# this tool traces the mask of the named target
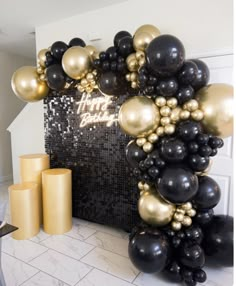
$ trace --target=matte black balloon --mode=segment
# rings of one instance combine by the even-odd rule
[[[114,41],[114,46],[117,47],[118,47],[120,40],[125,37],[129,37],[132,38],[132,36],[129,32],[125,31],[121,31],[119,32],[115,35],[114,39],[113,43]]]
[[[75,38],[71,39],[69,43],[69,47],[75,46],[79,46],[84,47],[86,46],[86,43],[80,38]]]
[[[192,62],[196,64],[197,68],[198,68],[197,75],[196,79],[191,83],[192,86],[195,90],[196,91],[205,86],[206,86],[209,81],[210,75],[210,74],[209,70],[207,66],[203,61],[196,59],[191,59]]]
[[[177,92],[175,96],[177,99],[179,104],[182,105],[186,102],[192,99],[193,99],[194,95],[194,89],[189,85],[190,86],[181,87]]]
[[[166,162],[174,163],[183,161],[187,154],[187,149],[184,142],[178,139],[173,138],[169,138],[169,139],[165,141],[161,144],[160,151],[161,156],[163,157]]]
[[[170,255],[170,248],[168,240],[166,236],[159,230],[154,230],[151,228],[142,229],[138,230],[134,236],[130,240],[128,249],[130,258],[133,264],[141,271],[146,273],[150,273],[159,272],[163,270],[166,265],[168,259]]]
[[[132,142],[128,144],[125,151],[126,153],[126,158],[128,162],[131,166],[135,168],[139,167],[139,163],[140,161],[145,159],[146,158],[146,154],[143,150],[143,149],[138,146],[135,142],[136,141],[132,141]]]
[[[156,88],[156,91],[158,95],[161,95],[165,97],[169,97],[173,96],[176,92],[178,88],[178,83],[176,79],[172,77],[168,79],[160,81]]]
[[[178,283],[182,281],[181,271],[181,267],[178,262],[174,261],[167,266],[163,272],[164,277],[172,282]]]
[[[200,245],[196,244],[189,243],[185,243],[180,249],[178,253],[179,255],[179,259],[182,264],[192,269],[196,269],[201,268],[204,266],[205,262],[205,256],[204,251],[201,247]]]
[[[207,226],[211,221],[214,215],[214,210],[212,209],[207,209],[209,210],[205,209],[207,210],[198,210],[196,215],[193,219],[194,221],[202,227]]]
[[[222,215],[218,215],[213,217],[213,218],[205,230],[205,234],[203,242],[203,247],[205,251],[206,255],[212,257],[216,263],[222,266],[229,267],[233,266],[233,217],[229,216]]]
[[[199,180],[199,187],[196,195],[193,199],[194,205],[195,205],[197,209],[206,209],[213,208],[217,205],[220,200],[221,195],[221,191],[219,186],[215,180],[210,177],[206,176],[201,176],[203,177],[199,177],[198,182]]]
[[[160,35],[152,40],[148,46],[146,50],[146,55],[147,63],[149,67],[152,71],[158,75],[166,76],[175,74],[182,66],[185,58],[185,50],[183,45],[179,39],[171,35]]]
[[[102,73],[98,81],[98,84],[100,91],[108,95],[118,95],[122,93],[122,88],[123,86],[121,84],[120,78],[116,73],[110,71]]]
[[[197,135],[202,131],[201,125],[197,122],[189,120],[185,121],[183,121],[178,124],[177,128],[177,132],[180,137],[185,141],[190,141],[194,140]]]
[[[57,60],[61,60],[62,57],[65,52],[68,48],[67,44],[61,41],[56,41],[58,42],[53,43],[51,47],[51,53],[55,59],[56,58]]]
[[[180,83],[184,85],[188,85],[192,83],[197,78],[198,68],[196,64],[194,62],[190,61],[185,61],[181,69],[178,74],[178,79]]]
[[[66,81],[66,76],[60,64],[55,64],[50,66],[46,69],[46,73],[47,83],[50,88],[58,91],[64,88]]]
[[[188,157],[188,162],[191,169],[197,172],[201,172],[205,170],[208,167],[209,163],[209,157],[205,156],[206,157],[203,157],[198,154],[193,154]]]
[[[118,53],[124,57],[126,57],[133,52],[134,52],[133,43],[133,39],[131,37],[127,36],[120,39],[118,46]]]
[[[196,194],[198,189],[198,179],[196,175],[189,169],[184,166],[173,165],[175,166],[168,167],[163,171],[162,176],[158,185],[158,189],[161,195],[167,200],[173,203],[179,204],[184,203],[191,200]]]

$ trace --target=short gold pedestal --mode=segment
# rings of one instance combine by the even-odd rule
[[[40,217],[40,223],[44,222],[43,221],[42,214],[43,213],[42,208],[42,171],[43,171],[50,168],[49,157],[49,155],[45,154],[29,154],[27,155],[23,155],[19,157],[20,159],[20,181],[23,182],[34,182],[38,184],[39,198],[39,202],[38,200],[39,205]]]
[[[10,209],[11,215],[11,223],[19,228],[19,229],[11,234],[14,239],[21,240],[28,239],[34,236],[39,232],[40,228],[39,205],[39,199],[38,184],[31,182],[24,182],[26,183],[11,185],[9,188]]]
[[[42,180],[43,202],[43,219],[44,231],[50,234],[62,234],[69,231],[72,227],[72,185],[71,178],[72,172],[68,169],[50,169],[42,172]]]

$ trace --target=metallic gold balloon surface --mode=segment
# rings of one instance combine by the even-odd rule
[[[38,56],[39,63],[41,67],[47,67],[45,66],[46,56],[46,52],[48,52],[48,49],[43,49],[39,51]]]
[[[152,100],[144,96],[134,96],[123,103],[120,109],[119,114],[119,123],[124,132],[132,136],[137,137],[144,137],[152,133],[158,126],[160,118],[158,107],[154,104]]]
[[[223,137],[224,138],[233,135],[233,117],[234,111],[233,92],[233,86],[226,84],[222,84],[216,83],[218,84],[211,84],[201,89],[197,92],[196,99],[198,100],[200,107],[204,114],[203,120],[201,121],[204,127],[205,131],[217,136]]]
[[[11,84],[13,90],[16,95],[22,100],[28,102],[34,102],[38,101],[42,99],[48,95],[49,89],[46,83],[46,82],[40,80],[39,76],[37,72],[36,67],[28,66],[24,66],[15,71],[12,77]]]
[[[169,203],[162,199],[154,189],[151,189],[151,190],[143,192],[138,202],[138,210],[140,215],[143,220],[149,224],[157,226],[162,226],[167,224],[171,221],[175,211],[175,206]]]
[[[145,50],[149,44],[154,38],[152,35],[146,32],[139,32],[134,35],[133,44],[135,50],[138,51],[145,51]]]
[[[148,24],[140,26],[136,31],[135,30],[134,36],[139,33],[144,33],[142,32],[150,34],[153,38],[155,38],[159,36],[161,34],[159,29],[156,27],[152,25]]]
[[[76,46],[69,48],[64,54],[62,60],[62,66],[66,74],[70,76],[72,78],[78,80],[82,78],[88,73],[90,68],[91,68],[91,61],[90,54],[88,50],[82,47],[78,46]]]
[[[98,52],[96,48],[97,47],[95,47],[91,45],[87,45],[86,47],[85,45],[85,49],[89,52],[89,56],[90,55],[92,59],[96,57],[96,55]]]

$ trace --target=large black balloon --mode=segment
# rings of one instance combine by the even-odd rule
[[[202,210],[198,210],[196,215],[193,219],[194,221],[202,227],[204,227],[208,225],[211,221],[214,215],[214,210],[212,209],[206,209]]]
[[[129,32],[125,31],[121,31],[117,33],[114,38],[113,43],[114,41],[114,46],[117,47],[118,47],[120,40],[125,37],[128,37],[132,38],[132,36]]]
[[[228,267],[233,266],[233,218],[230,216],[220,215],[216,215],[218,216],[214,216],[210,223],[209,223],[205,229],[205,234],[203,242],[203,247],[205,251],[206,255],[212,257],[216,263],[222,266]]]
[[[196,79],[192,82],[191,83],[192,86],[195,90],[196,91],[201,88],[205,86],[208,82],[210,77],[210,73],[208,68],[206,64],[202,61],[197,59],[192,59],[191,62],[195,63],[197,67],[197,75]]]
[[[126,57],[130,54],[134,52],[133,43],[133,39],[131,37],[127,36],[120,39],[118,46],[118,52],[121,56]]]
[[[146,158],[146,154],[143,150],[143,149],[138,146],[135,142],[136,141],[131,141],[126,147],[126,151],[125,149],[126,154],[126,158],[128,162],[131,166],[135,168],[139,167],[139,163],[140,161],[145,159]]]
[[[74,46],[78,46],[85,47],[86,45],[86,43],[80,38],[74,38],[70,40],[69,45],[70,47]]]
[[[170,248],[168,240],[166,236],[159,230],[155,230],[151,228],[143,228],[145,229],[140,229],[131,237],[128,248],[129,256],[132,262],[139,270],[143,272],[150,273],[159,272],[163,270],[169,258],[170,254]]]
[[[180,83],[184,85],[188,85],[192,83],[197,78],[198,70],[197,65],[192,61],[185,61],[184,64],[178,74],[178,79]]]
[[[179,204],[184,203],[192,199],[196,195],[198,188],[198,179],[196,175],[189,169],[184,166],[173,165],[173,166],[167,168],[163,171],[162,176],[158,184],[158,189],[161,195],[167,200],[173,203]]]
[[[67,44],[61,41],[56,41],[58,42],[54,42],[51,47],[51,52],[54,58],[58,59],[56,60],[61,60],[62,57],[65,52],[68,48]]]
[[[182,247],[180,247],[178,254],[180,255],[178,256],[181,263],[189,268],[194,269],[202,268],[204,266],[205,262],[205,256],[204,251],[201,247],[200,245],[196,244],[189,243],[185,243]]]
[[[124,86],[123,86],[119,76],[116,73],[110,71],[102,73],[98,81],[98,86],[101,91],[102,92],[108,95],[119,95],[123,92],[124,94]]]
[[[185,121],[183,121],[178,124],[177,128],[177,132],[180,137],[185,141],[190,141],[194,140],[197,135],[202,131],[201,125],[197,122],[189,120]]]
[[[217,205],[220,200],[221,195],[221,191],[219,186],[215,180],[210,177],[206,176],[201,176],[203,177],[199,177],[198,182],[199,180],[199,186],[198,191],[196,195],[193,200],[194,204],[195,205],[197,209],[206,209],[213,208]]]
[[[146,50],[146,57],[148,66],[152,71],[158,75],[167,76],[175,74],[182,66],[184,62],[185,56],[185,50],[183,45],[179,39],[171,35],[162,35],[153,39],[148,46]]]
[[[58,91],[64,88],[66,81],[66,76],[60,64],[56,64],[49,66],[46,70],[46,74],[47,82],[48,86],[53,90],[57,90]]]
[[[170,138],[162,142],[160,149],[160,153],[163,158],[164,158],[166,162],[172,162],[174,163],[183,161],[187,154],[187,149],[184,142],[178,139],[172,138]]]

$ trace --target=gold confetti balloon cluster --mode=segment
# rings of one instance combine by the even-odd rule
[[[182,227],[183,226],[187,227],[192,225],[192,219],[190,219],[196,215],[196,211],[192,206],[191,202],[187,202],[187,203],[181,205],[177,207],[173,216],[171,224],[172,229],[176,231],[180,230]]]

